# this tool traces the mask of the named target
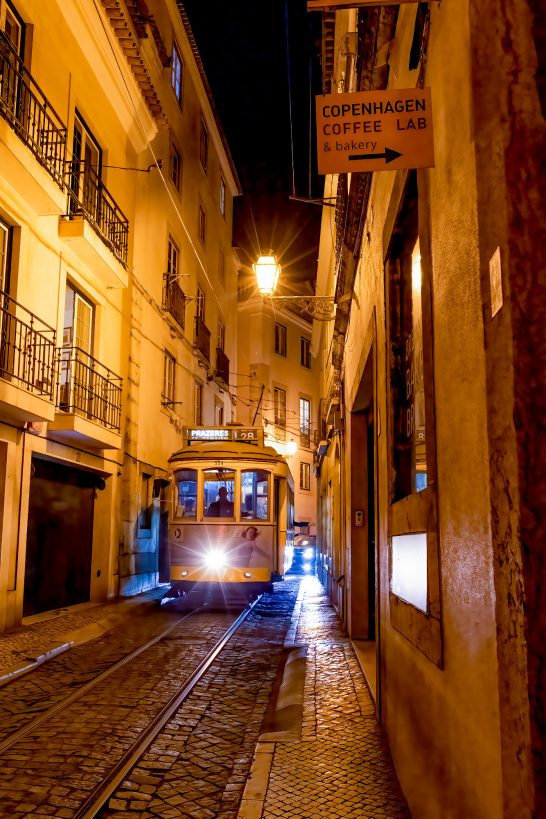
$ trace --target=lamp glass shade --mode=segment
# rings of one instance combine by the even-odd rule
[[[264,255],[259,257],[257,261],[253,266],[257,281],[259,292],[264,296],[269,296],[273,294],[276,288],[281,268],[274,255]]]

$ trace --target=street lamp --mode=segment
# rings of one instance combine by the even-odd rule
[[[258,289],[264,300],[278,302],[280,307],[294,307],[304,313],[308,314],[314,319],[321,321],[328,321],[334,319],[334,296],[308,296],[304,295],[290,296],[275,296],[274,294],[280,274],[281,267],[272,251],[260,256],[256,263],[252,265],[257,281]]]

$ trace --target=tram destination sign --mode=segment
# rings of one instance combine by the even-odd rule
[[[318,172],[322,174],[434,167],[434,150],[430,88],[414,89],[390,89],[381,91],[329,94],[316,96]]]
[[[186,438],[189,443],[196,442],[232,442],[234,441],[258,444],[259,440],[259,428],[233,427],[188,427],[186,430]]]

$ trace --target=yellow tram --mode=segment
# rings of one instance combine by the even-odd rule
[[[191,427],[184,429],[184,446],[169,459],[172,472],[172,501],[169,514],[170,590],[168,596],[177,597],[190,590],[199,591],[221,590],[226,596],[231,589],[251,599],[257,594],[272,589],[272,580],[279,579],[292,561],[294,529],[294,484],[286,460],[271,447],[264,445],[262,428],[234,426],[217,427]]]

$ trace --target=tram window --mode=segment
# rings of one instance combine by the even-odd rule
[[[241,478],[241,517],[262,520],[268,520],[268,503],[269,473],[262,470],[256,470],[254,471],[243,471]]]
[[[175,472],[175,478],[177,491],[176,500],[176,517],[196,518],[197,504],[197,470],[193,469],[183,469]]]
[[[215,469],[204,470],[204,504],[205,516],[211,517],[234,518],[234,505],[233,501],[235,472],[233,470]]]

